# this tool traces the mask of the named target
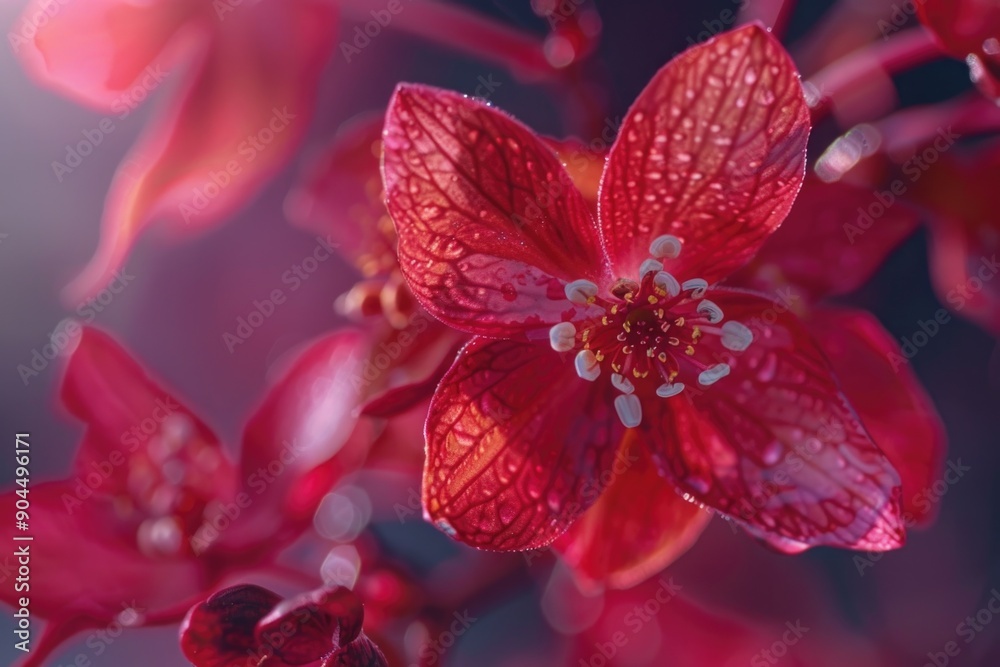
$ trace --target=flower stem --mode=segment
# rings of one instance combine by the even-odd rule
[[[805,82],[807,96],[813,96],[809,101],[813,111],[813,118],[816,123],[832,110],[831,102],[862,82],[874,72],[881,70],[890,75],[923,64],[943,55],[930,32],[922,27],[898,34],[881,44],[867,46],[857,50],[830,64]]]
[[[391,21],[387,26],[431,40],[472,56],[500,64],[526,80],[542,80],[554,78],[561,71],[552,66],[546,58],[542,38],[510,28],[462,7],[432,0],[410,0],[400,12],[391,16]],[[385,5],[367,0],[339,0],[340,7],[358,20],[372,20],[371,10],[384,10]]]
[[[907,109],[896,113],[874,124],[885,141],[883,148],[887,154],[907,156],[932,141],[944,131],[962,137],[1000,132],[1000,108],[975,90],[962,97],[946,103]]]

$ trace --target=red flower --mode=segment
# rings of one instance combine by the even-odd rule
[[[33,542],[32,563],[38,575],[32,582],[32,611],[50,622],[27,664],[40,664],[53,649],[77,631],[118,621],[127,627],[176,621],[191,604],[230,572],[269,564],[277,554],[307,528],[320,501],[336,480],[359,465],[370,437],[363,424],[356,429],[350,377],[358,372],[357,353],[362,340],[355,332],[337,333],[319,340],[297,357],[248,422],[238,465],[230,460],[217,437],[184,403],[151,378],[110,336],[86,327],[70,357],[62,387],[62,403],[87,426],[70,478],[41,484],[31,490]],[[19,595],[9,586],[0,595],[9,604]],[[73,554],[73,567],[66,567],[67,554]],[[13,490],[2,495],[13,504]]]
[[[954,57],[967,61],[972,79],[984,94],[992,100],[1000,99],[1000,7],[992,0],[924,0],[916,4],[921,21],[933,31],[944,50]]]
[[[477,337],[464,349],[436,391],[428,417],[424,510],[439,527],[471,545],[501,550],[537,548],[553,541],[600,497],[610,478],[659,474],[664,496],[675,492],[716,509],[779,549],[793,553],[817,544],[883,550],[902,544],[898,476],[858,422],[815,341],[788,308],[758,294],[715,286],[751,257],[788,214],[802,181],[809,121],[796,70],[779,44],[760,26],[749,26],[721,36],[678,57],[659,72],[629,111],[603,173],[597,220],[552,151],[529,129],[491,108],[453,93],[417,86],[399,87],[386,118],[384,172],[388,207],[398,230],[400,265],[417,299],[437,318]],[[628,438],[642,454],[631,458]]]
[[[225,218],[253,196],[295,149],[312,116],[318,79],[335,43],[337,11],[334,4],[320,0],[289,0],[235,3],[198,0],[155,0],[141,3],[113,0],[53,4],[50,0],[32,0],[21,21],[39,26],[29,42],[18,33],[12,46],[36,78],[88,104],[111,112],[107,119],[112,129],[162,83],[172,91],[158,122],[152,123],[119,169],[107,198],[101,243],[91,263],[69,288],[76,298],[100,288],[120,264],[138,233],[157,217],[169,218],[179,227],[204,227]],[[61,180],[76,165],[69,161],[55,174]]]
[[[190,609],[181,627],[180,638],[183,654],[197,667],[240,667],[251,664],[261,667],[281,667],[314,665],[318,667],[387,667],[388,663],[379,648],[361,632],[364,614],[362,604],[351,590],[343,587],[326,587],[286,600],[266,589],[252,585],[238,585],[219,592]]]

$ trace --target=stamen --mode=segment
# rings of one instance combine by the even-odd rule
[[[596,380],[600,375],[601,370],[599,362],[593,352],[589,350],[582,350],[575,356],[575,368],[579,377],[585,380],[592,381]]]
[[[640,278],[644,277],[648,274],[663,271],[664,268],[663,263],[654,259],[647,259],[640,265],[639,274]]]
[[[691,297],[696,298],[701,298],[705,293],[709,283],[703,279],[695,278],[685,281],[682,285],[682,289],[685,291],[691,290]]]
[[[625,394],[630,394],[634,392],[634,386],[630,380],[617,373],[611,374],[611,382],[614,387]]]
[[[567,352],[572,350],[575,346],[576,327],[571,323],[567,322],[563,322],[553,326],[550,330],[549,335],[551,347],[558,352]]]
[[[664,235],[655,239],[650,246],[650,254],[657,259],[664,258],[673,259],[680,255],[682,247],[682,242],[678,237],[671,235]]]
[[[587,280],[576,280],[567,284],[564,289],[567,299],[573,303],[580,305],[590,305],[598,293],[598,286],[592,282]]]
[[[681,290],[681,286],[677,279],[669,273],[665,271],[659,271],[653,279],[654,284],[665,292],[671,297],[675,297],[679,295]]]
[[[669,398],[678,395],[685,389],[685,385],[682,383],[665,383],[656,389],[656,394],[662,398]]]
[[[698,377],[699,384],[706,386],[710,386],[730,373],[730,366],[724,363],[720,363],[701,372]]]
[[[697,310],[701,314],[705,315],[709,322],[713,324],[721,322],[724,318],[724,314],[720,307],[712,301],[705,299],[698,303]]]
[[[750,329],[741,323],[736,321],[728,321],[721,327],[722,333],[721,343],[725,348],[735,352],[741,352],[746,350],[753,341],[754,337]]]
[[[617,397],[614,401],[614,405],[617,413],[624,426],[631,428],[639,426],[642,421],[642,407],[639,398],[633,394],[625,394]]]

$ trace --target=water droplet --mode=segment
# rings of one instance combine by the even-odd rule
[[[500,287],[501,294],[506,301],[510,302],[516,300],[518,295],[516,288],[510,283],[505,283]]]

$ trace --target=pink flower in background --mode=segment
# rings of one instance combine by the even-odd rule
[[[632,107],[606,163],[599,196],[598,221],[552,151],[531,131],[503,114],[459,95],[420,86],[400,86],[386,118],[384,173],[388,204],[399,238],[400,266],[416,297],[433,315],[460,330],[477,335],[461,353],[434,395],[426,428],[425,512],[440,528],[470,545],[501,550],[537,548],[552,542],[600,498],[610,479],[626,476],[646,492],[643,504],[678,505],[674,529],[661,528],[663,550],[670,550],[684,524],[703,523],[692,500],[720,511],[775,547],[790,553],[823,544],[870,550],[892,549],[903,543],[898,475],[860,425],[817,344],[796,316],[770,298],[714,285],[748,261],[787,215],[801,184],[810,122],[795,68],[779,44],[759,26],[748,26],[692,48],[660,71]]]
[[[949,54],[968,63],[972,80],[990,100],[1000,100],[1000,6],[993,0],[923,0],[915,4],[922,22],[932,30],[941,45]]]
[[[319,76],[333,48],[337,26],[334,3],[317,0],[268,0],[238,3],[197,0],[155,0],[141,3],[119,0],[55,3],[50,0],[31,0],[21,20],[30,21],[39,12],[50,14],[30,40],[21,39],[11,45],[29,71],[41,82],[94,107],[112,112],[108,119],[124,118],[161,85],[162,107],[117,172],[106,200],[100,244],[90,264],[68,289],[75,301],[103,287],[121,264],[139,232],[157,219],[167,219],[178,234],[203,229],[218,222],[248,202],[294,152],[312,117]]]
[[[361,464],[371,436],[365,424],[357,424],[353,413],[359,399],[349,380],[358,370],[359,335],[349,332],[332,334],[311,344],[293,361],[246,424],[239,462],[234,464],[207,425],[151,377],[108,335],[86,327],[69,359],[62,390],[62,402],[87,428],[69,478],[37,485],[31,490],[32,524],[37,538],[32,547],[32,612],[48,620],[45,635],[33,649],[28,665],[37,665],[64,640],[82,629],[106,626],[116,618],[126,627],[177,621],[192,603],[229,573],[267,565],[310,525],[317,505],[335,482]],[[17,595],[10,586],[0,594],[9,603]],[[14,490],[2,495],[13,504]]]

